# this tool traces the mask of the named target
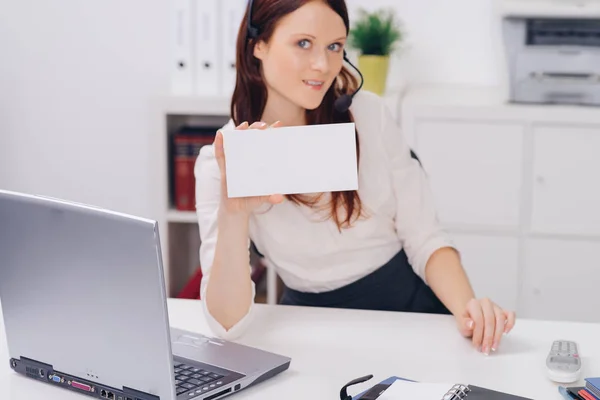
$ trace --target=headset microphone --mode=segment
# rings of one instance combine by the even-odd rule
[[[347,111],[351,105],[354,97],[358,92],[362,88],[364,81],[363,75],[357,67],[353,65],[347,57],[346,51],[344,49],[344,60],[357,71],[360,76],[360,84],[358,88],[351,94],[344,94],[337,99],[334,103],[334,107],[338,112],[343,113]]]
[[[334,103],[334,107],[338,112],[343,113],[347,111],[351,105],[354,97],[362,87],[364,82],[363,76],[359,69],[351,63],[347,56],[346,52],[344,49],[343,58],[360,76],[360,84],[358,88],[351,94],[344,94],[337,99]],[[252,24],[252,20],[253,0],[249,0],[248,6],[247,31],[248,38],[255,39],[259,37],[259,29]]]

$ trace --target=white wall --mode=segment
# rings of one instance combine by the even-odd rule
[[[151,97],[166,93],[168,89],[168,19],[169,1],[69,0],[50,2],[43,0],[0,0],[0,148],[0,187],[72,199],[146,216],[152,212],[152,203],[148,197],[152,180],[147,168],[150,158],[148,140],[152,130],[149,105]],[[393,61],[389,84],[393,86],[399,80],[495,84],[497,72],[492,47],[490,20],[492,0],[347,0],[353,15],[357,6],[368,4],[368,8],[394,5],[408,30],[408,47],[400,56],[401,62]]]
[[[496,22],[493,16],[494,0],[353,0],[346,0],[350,11],[351,25],[356,15],[356,10],[360,7],[370,11],[384,7],[390,7],[395,10],[407,33],[406,41],[401,51],[392,57],[388,85],[393,87],[402,82],[419,83],[424,82],[457,83],[495,85],[500,82],[500,72],[498,54],[498,34]]]
[[[92,203],[122,211],[146,215],[151,211],[147,196],[150,178],[149,173],[150,99],[165,92],[168,85],[166,55],[168,50],[167,1],[153,2],[141,0],[63,0],[59,2],[40,0],[0,0],[0,129],[0,188],[38,193]]]

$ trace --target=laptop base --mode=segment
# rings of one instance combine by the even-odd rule
[[[241,385],[234,385],[247,376],[227,369],[226,369],[182,357],[174,356],[174,367],[177,399],[188,399],[202,395],[202,399],[216,399],[237,390]]]
[[[95,398],[107,400],[161,400],[157,396],[125,387],[122,390],[104,385],[57,371],[50,365],[23,357],[19,359],[10,358],[10,366],[14,371],[30,378],[50,384]]]

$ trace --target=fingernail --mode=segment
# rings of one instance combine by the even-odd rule
[[[496,344],[495,342],[492,346],[491,350],[493,351],[491,352],[496,352],[496,350],[498,346],[497,342]]]
[[[265,127],[267,125],[266,122],[260,122],[259,125],[260,128]]]
[[[482,350],[482,351],[486,356],[489,355],[489,350],[488,346],[484,346]]]
[[[473,327],[473,320],[469,320],[467,323],[467,327],[468,329],[472,329]]]

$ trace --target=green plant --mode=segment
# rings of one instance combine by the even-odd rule
[[[350,31],[349,43],[351,47],[358,49],[364,55],[387,55],[396,50],[396,44],[403,39],[403,33],[400,27],[400,23],[396,19],[395,11],[391,9],[383,9],[372,12],[368,12],[363,9],[358,9],[358,17],[354,26]]]

